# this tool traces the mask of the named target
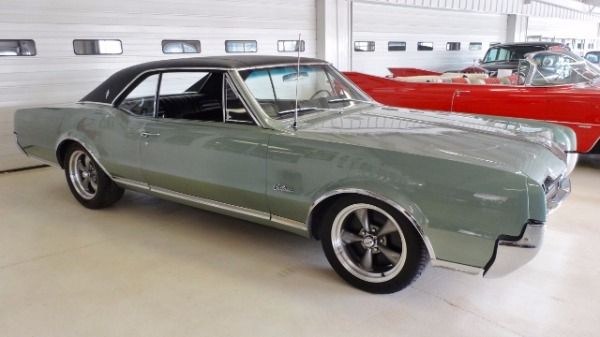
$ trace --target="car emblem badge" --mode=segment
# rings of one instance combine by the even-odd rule
[[[273,186],[273,190],[279,192],[293,193],[294,191],[294,189],[283,184],[276,184]]]

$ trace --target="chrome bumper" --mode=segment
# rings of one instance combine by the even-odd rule
[[[484,277],[489,278],[494,278],[503,276],[515,270],[524,265],[536,256],[542,244],[545,227],[544,223],[530,223],[526,224],[522,234],[518,237],[502,236],[497,240],[494,255],[491,260],[485,268]]]
[[[571,184],[569,176],[562,176],[555,181],[552,185],[547,188],[545,188],[546,192],[546,203],[548,212],[549,212],[557,208],[566,198],[570,194],[571,190]]]
[[[567,152],[567,157],[566,161],[567,167],[566,175],[570,175],[573,171],[575,168],[578,161],[579,156],[578,153],[574,152],[569,152],[568,154]]]

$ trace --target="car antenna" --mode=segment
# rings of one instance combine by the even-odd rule
[[[298,111],[298,84],[300,80],[300,59],[301,37],[301,33],[299,33],[298,39],[296,47],[297,51],[297,67],[295,95],[295,101],[294,120],[293,127],[296,131],[297,127]]]

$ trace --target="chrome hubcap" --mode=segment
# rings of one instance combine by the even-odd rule
[[[69,161],[69,177],[73,186],[78,194],[83,198],[87,200],[91,199],[96,195],[98,187],[98,180],[96,168],[89,155],[80,150],[76,150],[72,154]]]
[[[334,251],[341,264],[353,275],[368,282],[384,282],[397,276],[404,266],[406,259],[405,247],[406,241],[403,232],[394,218],[382,209],[369,204],[353,204],[341,210],[334,220],[331,234]]]

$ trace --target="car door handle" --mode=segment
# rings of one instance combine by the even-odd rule
[[[152,133],[144,131],[141,131],[140,134],[143,137],[151,137],[160,136],[160,133]]]

